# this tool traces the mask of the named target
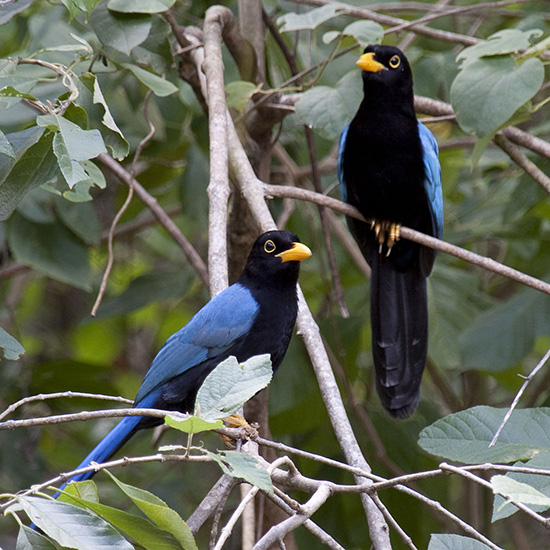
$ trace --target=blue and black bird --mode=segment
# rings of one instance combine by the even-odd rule
[[[137,394],[133,407],[192,412],[199,387],[217,365],[230,356],[235,356],[240,363],[259,354],[269,354],[274,372],[279,367],[287,350],[297,316],[297,285],[300,261],[312,255],[310,249],[300,242],[296,235],[287,231],[270,231],[260,236],[254,244],[240,278],[210,301],[182,328],[169,338],[154,359]],[[87,467],[92,462],[101,463],[109,459],[138,430],[162,424],[162,419],[147,417],[124,417],[90,453],[77,468]],[[69,481],[78,481],[90,478],[94,472],[73,476]]]
[[[354,118],[341,134],[338,164],[338,174],[343,200],[356,207],[371,224],[347,217],[347,224],[372,270],[370,293],[372,344],[377,390],[383,405],[393,417],[406,418],[414,411],[419,401],[421,380],[426,361],[428,332],[427,277],[431,272],[436,254],[434,250],[399,238],[399,230],[402,225],[438,238],[442,236],[443,218],[443,205],[437,143],[430,131],[416,119],[413,102],[413,78],[408,60],[397,47],[369,45],[356,64],[362,69],[364,97]]]

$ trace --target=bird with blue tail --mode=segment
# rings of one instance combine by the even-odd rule
[[[400,240],[399,230],[402,225],[441,239],[443,224],[443,204],[437,142],[431,132],[415,118],[412,71],[406,57],[397,47],[369,45],[356,63],[362,70],[364,96],[355,116],[342,132],[339,143],[338,176],[343,200],[357,208],[370,224],[348,217],[347,224],[371,268],[370,301],[373,358],[377,391],[384,407],[392,417],[406,418],[414,412],[420,399],[420,385],[427,358],[428,325],[427,278],[431,273],[436,254],[435,250],[407,240]]]
[[[302,243],[296,235],[287,231],[269,231],[258,238],[253,246],[240,278],[205,305],[187,324],[168,339],[154,359],[140,387],[134,404],[134,408],[149,408],[192,413],[198,390],[205,379],[220,363],[230,356],[235,356],[240,363],[256,355],[269,354],[274,372],[278,369],[287,350],[296,320],[298,307],[297,288],[300,261],[312,255],[310,249]],[[163,424],[160,418],[133,416],[123,418],[88,455],[77,468],[83,468],[91,464],[105,462],[139,430]],[[68,482],[90,479],[95,472],[91,471],[71,477]]]

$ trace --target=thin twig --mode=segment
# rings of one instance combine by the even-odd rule
[[[550,357],[550,348],[531,372],[526,378],[520,389],[517,393],[511,405],[503,419],[489,445],[490,448],[495,444],[515,408],[528,385],[534,377],[542,368],[546,363]]]
[[[113,245],[115,230],[120,220],[128,208],[134,195],[134,187],[133,182],[135,179],[135,171],[138,161],[145,146],[154,136],[156,129],[149,118],[148,107],[149,100],[152,94],[152,90],[148,90],[144,99],[144,113],[145,119],[149,127],[149,132],[140,142],[137,147],[130,169],[129,190],[125,201],[115,216],[110,227],[108,237],[108,262],[101,282],[99,291],[95,302],[92,308],[91,315],[95,317],[99,308],[106,290],[108,280],[114,264],[114,254]]]
[[[24,398],[9,406],[5,411],[0,414],[0,420],[8,416],[21,406],[32,402],[58,398],[75,398],[73,397],[87,398],[112,401],[132,405],[134,401],[118,396],[113,396],[82,392],[66,391],[64,392],[60,392],[45,394],[40,394],[31,396]]]

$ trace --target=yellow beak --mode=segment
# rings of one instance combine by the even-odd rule
[[[290,261],[300,261],[307,258],[311,256],[312,254],[311,250],[305,245],[298,242],[294,242],[292,248],[284,251],[276,255],[276,257],[280,257],[283,263]]]
[[[387,70],[385,66],[381,63],[374,60],[375,54],[374,52],[369,52],[362,55],[357,62],[357,65],[364,71],[377,73],[383,70]]]

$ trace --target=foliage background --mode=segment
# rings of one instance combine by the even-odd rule
[[[89,316],[108,260],[107,237],[110,224],[128,195],[128,188],[101,162],[89,160],[106,150],[129,170],[138,146],[149,130],[146,113],[156,131],[133,167],[137,180],[172,218],[202,258],[208,258],[209,123],[190,84],[179,77],[172,29],[163,14],[112,14],[112,0],[48,2],[23,0],[0,6],[0,148],[6,136],[27,130],[33,149],[16,170],[8,149],[0,149],[1,326],[24,346],[25,354],[17,360],[6,352],[12,341],[2,334],[5,355],[0,368],[0,409],[28,395],[69,390],[133,397],[155,353],[170,334],[186,323],[210,295],[174,240],[135,196],[118,224],[114,244],[114,266],[97,316]],[[446,414],[481,404],[507,408],[520,384],[517,374],[528,374],[550,345],[550,298],[443,253],[430,279],[430,350],[420,406],[413,418],[400,423],[385,416],[374,391],[370,342],[368,291],[363,267],[350,252],[351,245],[332,220],[332,243],[349,318],[340,315],[317,207],[304,202],[277,199],[269,202],[273,215],[314,250],[314,257],[302,265],[301,285],[323,335],[359,443],[375,473],[387,477],[434,468],[439,462],[416,444],[421,430]],[[431,126],[440,144],[445,210],[444,239],[544,280],[549,280],[550,208],[547,191],[490,140],[497,128],[516,122],[531,135],[549,141],[548,106],[533,109],[547,98],[546,69],[544,53],[530,58],[542,66],[521,80],[535,87],[506,115],[505,81],[497,80],[488,125],[483,126],[472,96],[475,86],[457,87],[457,56],[464,44],[404,32],[387,34],[383,43],[405,46],[415,76],[415,94],[459,105],[459,124],[449,119]],[[256,87],[243,85],[232,55],[224,51],[225,77],[241,136],[263,181],[312,188],[312,172],[304,122],[312,125],[321,186],[335,197],[335,142],[361,97],[356,47],[281,90],[291,98],[314,86],[327,86],[280,121],[268,118],[268,131],[259,137],[253,110],[243,125],[242,108]],[[12,493],[74,467],[112,425],[110,420],[0,432],[0,493]],[[270,428],[274,439],[328,457],[342,459],[302,339],[294,337],[281,371],[270,387]],[[293,19],[278,16],[315,9],[299,3],[263,1],[268,21],[282,33],[265,31],[266,81],[271,88],[279,88],[292,75],[277,39],[282,37],[299,71],[330,60],[339,39],[325,44],[326,32],[342,30],[357,17],[342,14],[298,32],[281,32]],[[515,548],[537,548],[541,527],[529,518],[513,516],[502,524],[491,524],[492,495],[461,479],[447,477],[416,482],[418,487],[501,544],[512,541]],[[119,470],[118,477],[154,492],[186,518],[218,477],[217,466],[197,464],[153,464]],[[545,40],[550,30],[545,2],[502,3],[436,19],[430,27],[484,39],[502,30],[541,30],[538,40]],[[68,91],[48,67],[15,62],[19,57],[69,65],[77,76],[78,99],[68,107],[64,117],[90,133],[66,138],[70,162],[51,146],[60,119],[38,119],[31,95],[46,106]],[[369,537],[359,498],[337,494],[314,518],[346,548],[365,548]],[[418,547],[426,547],[431,533],[456,530],[431,509],[394,491],[385,491],[382,500]],[[231,273],[237,272],[255,232],[233,196],[229,230]],[[97,408],[97,402],[76,398],[38,402],[24,409],[26,418]],[[356,2],[357,6],[411,20],[432,12],[436,4]],[[210,2],[177,2],[170,11],[180,25],[200,25]],[[547,368],[531,383],[523,399],[523,406],[549,406]],[[349,476],[317,463],[296,458],[301,471],[312,477],[344,482]],[[93,78],[97,78],[110,113],[124,138],[101,122],[106,108],[92,101]],[[17,526],[11,518],[0,518],[0,544],[11,549]],[[151,453],[151,436],[143,433],[124,448],[127,455]],[[530,46],[507,34],[502,59]],[[106,500],[117,497],[106,474],[95,478]],[[549,159],[527,150],[528,158],[543,172],[548,173]],[[295,532],[299,548],[315,544],[305,530]],[[341,51],[355,43],[349,36],[338,45]],[[166,433],[162,443],[180,439],[177,433]],[[473,82],[492,69],[482,65]],[[239,17],[239,4],[230,1],[227,5]],[[463,5],[438,2],[439,10]],[[368,36],[381,38],[375,25]],[[206,445],[217,446],[216,440],[207,436]]]

